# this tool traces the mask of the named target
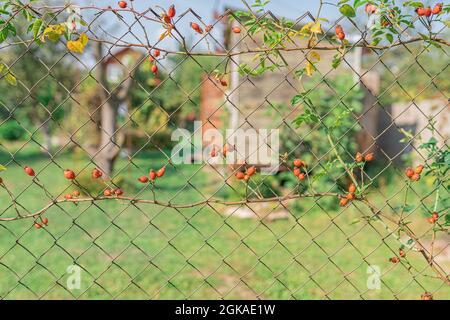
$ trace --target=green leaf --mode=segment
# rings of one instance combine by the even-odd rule
[[[346,4],[339,8],[340,13],[347,17],[355,17],[356,15],[356,13],[354,9],[350,5]]]
[[[393,35],[389,33],[387,33],[386,36],[387,39],[392,45],[393,41]]]
[[[6,39],[8,35],[9,31],[10,30],[6,28],[2,28],[4,29],[0,30],[0,43],[3,43]]]
[[[43,23],[41,19],[36,19],[36,20],[33,24],[32,29],[33,35],[36,39],[40,33]]]

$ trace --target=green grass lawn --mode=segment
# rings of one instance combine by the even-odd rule
[[[395,265],[387,261],[399,248],[399,244],[378,221],[350,223],[361,216],[362,204],[352,205],[344,210],[332,211],[323,209],[311,200],[300,200],[304,209],[289,220],[267,221],[245,220],[221,215],[225,208],[219,205],[180,209],[171,209],[147,204],[134,204],[113,200],[94,203],[62,204],[53,207],[44,215],[50,219],[49,227],[39,230],[34,229],[32,219],[0,223],[0,297],[7,299],[185,299],[245,298],[280,299],[393,299],[418,299],[424,291],[432,291],[436,299],[450,299],[450,288],[439,280],[426,275],[434,275],[419,253],[408,250],[407,259]],[[93,166],[85,159],[73,159],[66,155],[57,157],[54,163],[36,153],[19,152],[15,158],[18,164],[12,162],[2,176],[8,186],[18,198],[18,202],[31,212],[49,203],[50,198],[24,174],[20,165],[34,166],[40,180],[54,198],[74,189],[62,176],[62,168],[72,168],[78,172],[85,167],[82,175],[88,175]],[[185,203],[203,200],[213,192],[226,193],[231,189],[214,183],[213,170],[201,170],[199,165],[181,165],[167,170],[156,191],[158,200]],[[166,160],[160,155],[153,153],[135,157],[133,166],[121,159],[115,168],[127,183],[124,192],[139,193],[139,198],[153,199],[150,190],[142,190],[136,179],[139,175],[147,173],[149,168],[159,168]],[[71,265],[81,266],[81,289],[68,290],[66,283],[69,275],[65,270]],[[380,290],[367,290],[368,265],[377,265],[382,273]],[[5,190],[0,190],[0,206],[3,217],[16,215],[14,209],[9,207],[10,202]],[[423,223],[423,216],[416,214],[412,225],[423,231],[430,227]],[[9,161],[9,157],[2,153],[0,164]]]

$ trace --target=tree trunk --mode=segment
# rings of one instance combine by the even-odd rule
[[[45,152],[51,153],[51,149],[52,145],[51,138],[50,126],[49,121],[47,121],[39,125],[39,127],[41,132],[43,136],[43,141],[42,145]]]
[[[101,110],[101,137],[99,146],[97,153],[94,160],[102,171],[108,176],[110,176],[113,170],[115,160],[117,156],[120,151],[120,147],[117,143],[115,135],[117,119],[118,102],[112,99],[102,105]]]
[[[125,136],[123,131],[116,133],[118,109],[121,103],[125,103],[128,99],[131,88],[132,80],[132,76],[136,68],[132,68],[132,73],[123,65],[123,70],[125,79],[118,87],[112,88],[107,78],[108,63],[104,61],[102,42],[98,42],[94,53],[99,65],[96,69],[96,79],[100,82],[99,93],[102,101],[101,110],[100,143],[94,157],[94,161],[98,166],[107,176],[111,176],[115,161],[118,155]]]

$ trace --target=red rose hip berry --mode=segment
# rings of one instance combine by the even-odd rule
[[[35,176],[35,172],[34,171],[31,167],[25,166],[24,169],[25,173],[30,176]]]
[[[75,179],[76,175],[75,174],[72,170],[66,169],[65,171],[64,169],[64,174],[65,178],[71,180]]]
[[[137,179],[142,183],[147,183],[149,179],[145,176],[142,176]]]

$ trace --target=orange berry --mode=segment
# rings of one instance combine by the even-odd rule
[[[27,175],[31,176],[35,176],[35,172],[34,171],[31,167],[25,166],[24,171],[25,171]]]
[[[39,229],[43,226],[42,225],[36,222],[35,224],[34,222],[34,227],[37,229]]]
[[[99,169],[95,168],[92,172],[92,178],[96,179],[101,177],[103,174]]]
[[[73,198],[71,194],[67,194],[64,196],[66,200],[71,200]]]
[[[168,10],[167,12],[167,16],[171,18],[173,18],[174,17],[176,13],[175,6],[173,5],[171,5]]]
[[[67,179],[71,180],[75,179],[75,175],[76,176],[74,172],[71,170],[68,169],[64,170],[64,175]]]
[[[240,32],[241,34],[241,29],[239,27],[235,27],[232,29],[233,33],[239,34]]]
[[[148,182],[148,178],[146,176],[142,176],[137,179],[142,183],[147,183]]]
[[[364,158],[363,159],[363,155],[359,152],[358,151],[355,157],[356,162],[358,162],[358,163],[362,162]]]
[[[389,261],[395,264],[399,262],[401,260],[399,258],[395,256],[396,257],[392,257],[388,260],[391,260]]]
[[[421,296],[421,300],[433,300],[433,296],[432,293],[428,292],[424,292]]]
[[[341,198],[340,203],[339,203],[341,207],[345,207],[348,203],[349,202],[347,198]]]
[[[368,14],[372,14],[376,13],[377,9],[377,7],[375,5],[371,4],[366,4],[365,8],[365,12]]]
[[[356,187],[353,183],[349,185],[348,192],[351,193],[355,193],[356,191]]]
[[[364,159],[366,162],[369,162],[374,160],[374,153],[370,153],[366,155]]]
[[[432,218],[435,222],[436,221],[439,219],[439,216],[437,212],[433,212],[432,214]]]
[[[403,257],[401,258],[406,257],[406,252],[404,250],[400,249],[399,252],[400,257]]]
[[[435,219],[434,221],[433,217],[429,217],[428,219],[427,217],[427,222],[431,224],[434,224],[435,223]]]
[[[44,225],[48,225],[49,220],[47,219],[49,218],[46,217],[42,218],[42,222]]]
[[[72,193],[72,196],[75,197],[79,197],[80,195],[80,191],[76,190],[75,189]]]
[[[240,180],[244,179],[245,175],[243,172],[237,172],[235,175],[238,180]]]
[[[210,153],[210,157],[211,157],[213,158],[217,156],[217,151],[215,146],[211,149]]]
[[[244,179],[246,182],[250,180],[250,176],[248,175],[244,175]]]
[[[247,169],[247,174],[248,176],[252,176],[256,171],[256,167],[254,166],[252,166]]]
[[[123,9],[125,9],[127,6],[127,2],[125,1],[119,1],[118,4],[119,7]]]
[[[420,179],[420,175],[416,173],[411,177],[412,182],[413,181],[419,181]]]
[[[342,26],[338,24],[337,26],[336,24],[335,31],[336,35],[340,34],[338,33],[342,33],[344,32]]]
[[[122,194],[124,193],[122,189],[119,188],[119,189],[114,190],[114,194],[118,196],[124,195]]]
[[[209,25],[205,27],[205,32],[209,33],[213,28],[213,25]]]
[[[203,32],[202,28],[196,23],[195,22],[191,22],[190,24],[191,28],[197,32],[197,33],[202,34]]]
[[[298,168],[294,168],[293,172],[296,177],[297,175],[297,177],[301,174],[301,170]]]
[[[305,176],[306,177],[304,173],[301,173],[298,175],[298,179],[301,181],[305,180]]]
[[[424,166],[422,165],[420,165],[416,167],[414,171],[416,174],[421,174],[423,170]]]
[[[347,193],[346,199],[350,200],[350,201],[355,199],[356,198],[354,193],[349,193],[348,195]]]
[[[165,169],[166,171],[165,167],[163,167],[159,169],[156,173],[156,174],[158,178],[161,177],[165,174]]]
[[[225,144],[222,150],[222,154],[224,158],[225,156],[226,158],[228,151],[230,151],[230,146],[227,144]]]
[[[413,174],[414,176],[414,170],[412,168],[408,168],[405,170],[405,174],[408,178],[412,178]]]
[[[343,33],[338,33],[337,36],[338,39],[342,41],[343,40],[344,40],[346,36],[345,33],[341,32]]]
[[[104,196],[111,196],[112,192],[110,189],[106,189],[105,191],[104,189],[104,193],[103,191]]]
[[[432,10],[432,14],[437,14],[441,13],[443,5],[442,3],[437,3],[439,4],[436,4]]]
[[[158,73],[158,69],[157,65],[153,64],[155,65],[152,65],[151,69],[152,73],[157,74]]]
[[[152,181],[154,181],[157,177],[157,173],[152,169],[151,171],[150,169],[149,176]]]
[[[293,162],[294,166],[297,167],[301,167],[302,165],[302,161],[299,159],[295,159]]]

